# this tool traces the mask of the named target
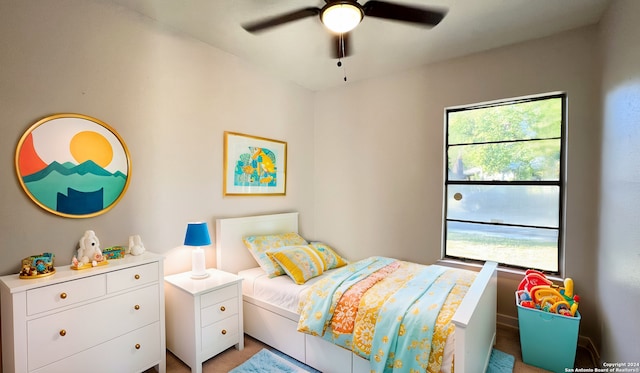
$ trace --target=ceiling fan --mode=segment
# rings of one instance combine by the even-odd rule
[[[349,55],[349,32],[355,28],[366,16],[406,22],[431,27],[436,26],[444,17],[447,11],[440,9],[428,9],[391,3],[384,1],[371,0],[361,5],[355,0],[325,0],[325,4],[322,8],[308,7],[258,21],[245,24],[241,26],[248,32],[255,33],[277,26],[311,16],[319,15],[320,20],[334,35],[333,57],[340,59]]]

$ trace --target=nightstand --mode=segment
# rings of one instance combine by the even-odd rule
[[[215,269],[208,269],[209,276],[203,279],[192,279],[190,271],[165,277],[165,293],[166,341],[167,349],[190,367],[192,372],[201,373],[203,362],[234,345],[239,350],[244,349],[244,340],[242,306],[242,278],[236,275]]]

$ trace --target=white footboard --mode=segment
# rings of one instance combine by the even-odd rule
[[[455,354],[454,361],[455,371],[468,373],[485,372],[493,346],[495,344],[496,330],[497,284],[497,262],[487,262],[479,273],[453,317],[452,321],[456,327],[455,334]]]

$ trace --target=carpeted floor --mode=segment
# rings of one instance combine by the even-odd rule
[[[245,336],[245,349],[242,351],[238,351],[234,348],[229,349],[211,359],[207,360],[203,365],[203,373],[227,373],[234,368],[241,364],[259,351],[267,346],[249,336]],[[515,360],[514,373],[542,373],[548,371],[527,365],[522,362],[518,330],[510,327],[499,325],[497,329],[497,340],[495,348],[510,355],[514,356]],[[167,351],[167,373],[188,373],[192,371],[189,368],[172,354]],[[582,348],[578,348],[576,356],[576,368],[596,368],[589,352]],[[144,373],[150,373],[155,371],[152,369]]]

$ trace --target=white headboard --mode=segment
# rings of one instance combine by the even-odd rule
[[[289,213],[221,219],[216,219],[216,252],[217,268],[232,273],[236,273],[241,270],[257,267],[258,265],[242,241],[243,237],[251,235],[277,234],[291,232],[298,232],[298,212]]]

